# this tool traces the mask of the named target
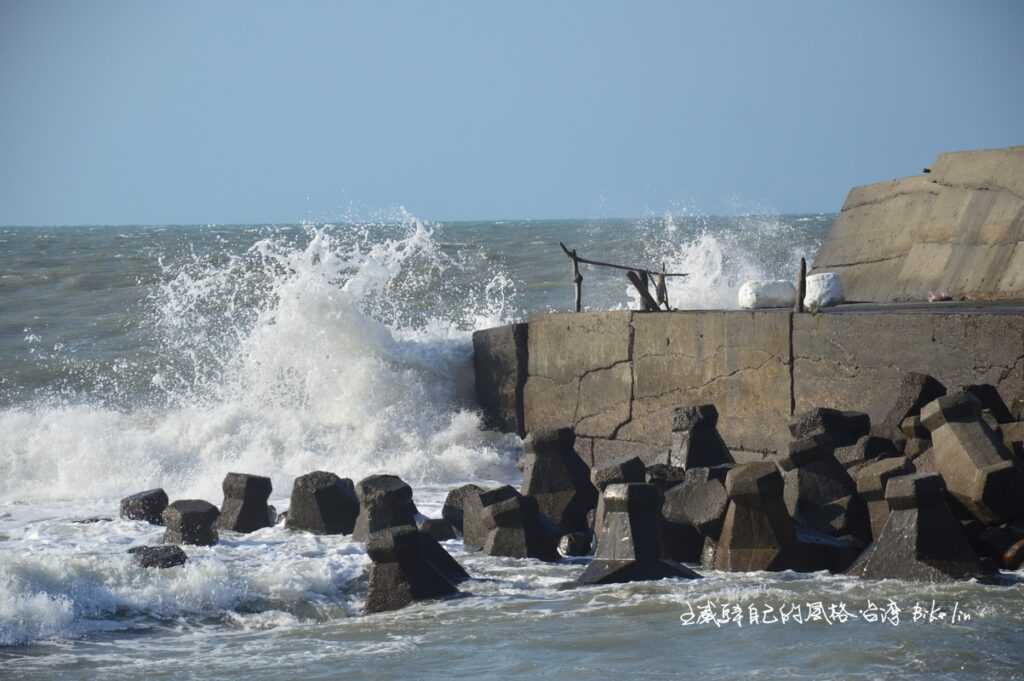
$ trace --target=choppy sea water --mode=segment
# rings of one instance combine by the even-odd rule
[[[674,307],[729,308],[746,278],[794,278],[800,257],[812,257],[832,216],[709,218],[661,216],[638,220],[423,224],[408,214],[376,223],[330,225],[0,228],[0,678],[397,678],[624,676],[643,678],[1016,678],[1024,676],[1024,588],[1009,574],[1003,587],[969,583],[941,586],[862,581],[827,575],[705,573],[705,579],[566,590],[586,561],[547,564],[464,553],[458,541],[447,546],[475,578],[463,586],[463,597],[362,617],[368,560],[360,543],[269,528],[249,535],[224,534],[215,548],[189,548],[190,564],[165,571],[141,570],[128,559],[127,547],[160,541],[161,529],[116,518],[118,498],[160,485],[172,498],[199,497],[220,504],[220,482],[228,470],[270,475],[275,487],[271,503],[286,509],[293,477],[318,468],[356,479],[374,472],[396,472],[412,484],[420,511],[437,516],[447,490],[466,481],[518,484],[519,438],[483,431],[472,401],[471,331],[570,305],[569,268],[558,241],[591,258],[693,272],[693,277],[669,282]],[[636,305],[621,274],[584,269],[584,304],[594,310]]]

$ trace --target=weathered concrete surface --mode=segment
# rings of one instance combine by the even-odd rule
[[[1007,401],[1024,393],[1024,315],[990,314],[983,311],[956,313],[954,307],[944,307],[932,314],[881,312],[865,314],[800,314],[793,317],[793,395],[797,412],[820,406],[867,411],[873,423],[880,423],[886,418],[893,392],[899,388],[902,372],[914,371],[931,375],[950,388],[975,383],[987,383],[995,386]]]
[[[629,421],[632,389],[631,355],[632,345],[631,311],[616,312],[534,315],[530,317],[528,377],[524,392],[524,416],[527,431],[568,426],[575,427],[577,436],[614,439],[620,426]]]
[[[633,325],[635,330],[633,354],[634,384],[634,402],[630,421],[622,427],[619,438],[669,446],[672,427],[672,409],[684,405],[714,404],[719,412],[718,428],[730,449],[753,451],[775,451],[788,437],[785,425],[790,413],[789,382],[789,350],[790,314],[783,311],[689,311],[683,312],[633,315]]]
[[[775,451],[786,438],[785,424],[790,412],[789,381],[789,314],[785,312],[682,312],[651,314],[624,312],[534,315],[530,318],[528,376],[524,392],[525,430],[570,426],[576,428],[578,450],[590,465],[599,465],[630,456],[639,456],[647,463],[666,462],[671,441],[672,409],[681,405],[713,403],[719,408],[721,431],[731,449],[761,452]]]
[[[522,381],[522,420],[494,418],[506,431],[523,432],[544,428],[575,427],[577,451],[587,466],[598,467],[638,455],[645,464],[669,463],[673,408],[714,403],[719,413],[718,429],[735,459],[742,463],[785,451],[791,436],[786,427],[793,414],[820,407],[867,412],[875,425],[884,422],[904,372],[928,373],[953,390],[965,385],[992,384],[1009,404],[1024,396],[1024,307],[1001,303],[997,305],[936,305],[844,306],[818,314],[795,314],[785,311],[693,311],[666,313],[612,312],[533,315],[525,344],[485,343],[487,354],[477,356],[477,388],[485,411],[514,412],[515,392],[505,388],[515,381]],[[499,380],[505,370],[520,372],[514,381]],[[512,339],[511,326],[495,330]]]
[[[884,302],[927,299],[929,291],[943,291],[952,295],[983,299],[1024,298],[1024,146],[1002,149],[941,154],[929,174],[853,188],[814,261],[813,273],[831,271],[840,274],[847,300]]]
[[[477,400],[483,410],[489,427],[505,432],[514,432],[522,436],[526,435],[523,425],[523,389],[527,376],[527,344],[528,324],[520,323],[478,331],[473,334],[475,380]]]

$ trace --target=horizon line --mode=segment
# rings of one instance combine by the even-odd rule
[[[22,228],[31,229],[56,228],[107,227],[114,228],[141,227],[149,228],[160,227],[256,227],[279,226],[296,227],[301,226],[338,225],[357,226],[371,224],[389,225],[402,224],[403,220],[380,220],[370,219],[362,220],[342,219],[338,220],[328,220],[208,222],[181,222],[151,223],[135,222],[113,223],[62,223],[56,224],[38,223],[34,224],[20,223],[0,224],[0,229]],[[426,224],[506,223],[511,222],[531,223],[540,222],[587,222],[639,221],[653,218],[662,219],[663,215],[658,216],[556,217],[532,218],[519,217],[438,219],[413,217]],[[838,214],[838,211],[809,211],[797,212],[699,213],[672,215],[673,219],[683,220],[697,218],[797,217],[823,217]]]

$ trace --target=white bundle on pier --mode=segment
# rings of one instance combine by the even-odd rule
[[[797,296],[796,289],[791,282],[783,280],[774,280],[760,281],[756,280],[744,283],[738,291],[738,304],[741,309],[782,308],[793,306]]]
[[[807,276],[806,281],[806,292],[804,300],[804,307],[809,311],[814,311],[821,308],[837,305],[845,301],[841,279],[837,273],[826,272]]]

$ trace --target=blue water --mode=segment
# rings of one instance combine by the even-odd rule
[[[653,217],[637,220],[496,222],[424,224],[409,215],[378,224],[332,225],[0,228],[0,678],[397,678],[623,676],[642,678],[1018,678],[1024,651],[1022,588],[968,583],[935,587],[822,575],[706,573],[705,580],[561,589],[583,569],[580,560],[551,565],[465,553],[458,541],[448,547],[473,576],[460,598],[369,617],[361,616],[368,561],[362,546],[343,537],[314,537],[274,527],[247,536],[225,534],[218,547],[190,549],[190,564],[167,571],[143,571],[128,561],[127,547],[160,541],[160,529],[120,519],[80,525],[75,519],[115,516],[120,496],[162,485],[172,498],[197,497],[220,503],[220,481],[230,469],[269,475],[275,484],[271,502],[284,509],[294,476],[319,468],[357,479],[374,472],[396,472],[413,485],[420,510],[436,516],[448,489],[465,481],[518,484],[519,438],[484,431],[472,397],[471,331],[522,318],[528,311],[570,308],[570,267],[558,241],[591,258],[692,273],[670,283],[670,303],[679,308],[732,308],[739,285],[751,278],[795,278],[800,257],[812,257],[833,216]],[[707,602],[743,608],[822,601],[858,612],[891,599],[905,609],[900,625],[865,621],[681,626],[680,615]],[[635,306],[622,274],[584,268],[584,305],[593,309]],[[972,615],[966,622],[912,622],[913,605],[933,602]]]

